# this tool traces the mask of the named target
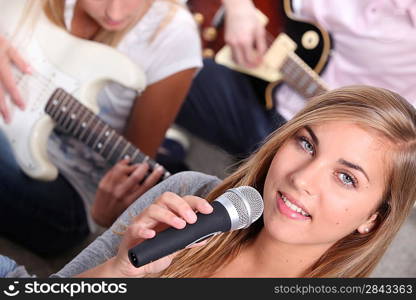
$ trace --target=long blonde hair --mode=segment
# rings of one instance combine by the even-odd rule
[[[51,22],[60,27],[66,29],[64,17],[65,4],[65,0],[29,0],[26,15],[27,16],[34,11],[39,11],[40,7]],[[102,28],[94,36],[92,40],[98,42],[114,47],[116,47],[127,33],[135,26],[142,16],[138,16],[138,18],[122,30],[114,32],[108,31]],[[178,7],[186,7],[182,5],[176,0],[158,0],[160,1],[165,1],[171,4],[169,11],[159,25],[155,32],[151,36],[149,42],[152,42],[160,31],[172,20]],[[157,0],[148,0],[153,2]]]
[[[391,158],[391,165],[383,197],[380,201],[376,223],[371,232],[364,234],[353,232],[337,242],[321,256],[317,262],[304,272],[303,277],[364,277],[369,275],[379,261],[410,211],[416,198],[416,187],[414,175],[416,171],[416,113],[413,107],[397,94],[384,89],[365,86],[352,86],[334,90],[310,100],[305,108],[290,121],[272,134],[261,148],[248,159],[238,170],[228,177],[206,197],[210,202],[230,188],[245,185],[253,186],[262,193],[267,172],[275,153],[284,142],[304,126],[326,121],[347,120],[375,130],[395,145]],[[241,249],[252,242],[263,226],[261,218],[247,229],[222,234],[212,238],[205,247],[184,250],[176,256],[171,265],[157,276],[166,277],[205,277],[210,276],[237,256]]]

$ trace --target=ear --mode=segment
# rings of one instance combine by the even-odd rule
[[[357,229],[358,232],[362,234],[366,234],[370,232],[373,228],[375,224],[376,219],[377,219],[378,214],[377,212],[373,214],[372,214],[365,223],[361,224]]]

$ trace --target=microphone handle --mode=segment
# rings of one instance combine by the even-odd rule
[[[194,243],[201,241],[217,233],[229,231],[231,227],[231,220],[225,207],[219,201],[213,201],[211,204],[214,208],[212,213],[208,214],[197,213],[197,222],[193,224],[187,224],[183,229],[169,228],[157,234],[154,238],[146,240],[132,248],[127,252],[131,263],[136,267],[140,267],[160,258],[166,256]]]

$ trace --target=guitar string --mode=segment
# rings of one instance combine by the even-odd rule
[[[44,93],[46,91],[48,95],[52,95],[52,94],[58,87],[47,77],[38,71],[34,71],[30,74],[23,73],[18,70],[14,72],[17,73],[16,77],[16,81],[18,86],[25,84],[28,80],[32,86],[34,84],[37,88],[44,89]],[[125,140],[128,144],[133,146],[134,150],[134,159],[139,158],[141,162],[146,161],[154,168],[160,165],[151,159],[139,149],[129,142]],[[164,179],[171,175],[165,170]],[[130,150],[130,145],[128,148],[126,144],[126,147],[122,147],[127,150],[125,151]],[[81,106],[79,107],[85,107],[82,103],[78,101]],[[112,130],[116,132],[113,128],[109,127]],[[90,111],[87,107],[87,111],[91,112]],[[103,124],[108,125],[103,122]],[[94,151],[96,149],[91,149]]]
[[[29,88],[30,87],[39,88],[45,93],[51,95],[59,87],[53,83],[50,79],[41,73],[33,69],[30,74],[21,72],[17,67],[12,67],[12,73],[15,78],[16,87],[22,89],[22,85],[26,84],[30,84]],[[130,143],[135,149],[134,153],[137,153],[135,157],[143,157],[142,161],[147,161],[150,165],[154,165],[155,169],[159,164],[151,159],[145,154],[141,150]],[[165,172],[163,176],[163,180],[170,176],[170,174],[165,168]],[[78,101],[79,104],[81,104],[81,107],[85,105]],[[115,131],[113,128],[109,127],[110,129]],[[10,100],[12,103],[13,101],[11,98]],[[88,112],[90,110],[87,108]]]

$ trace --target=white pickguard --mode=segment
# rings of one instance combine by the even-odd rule
[[[26,109],[22,111],[14,106],[7,97],[8,107],[12,109],[12,122],[6,125],[0,117],[0,130],[4,132],[10,142],[18,163],[24,172],[31,177],[42,180],[52,180],[56,177],[58,172],[55,166],[49,162],[47,152],[47,142],[54,125],[52,119],[44,112],[44,108],[49,98],[56,88],[61,87],[76,98],[83,104],[97,113],[96,96],[103,86],[110,81],[115,81],[129,88],[140,91],[145,88],[145,75],[130,59],[111,47],[77,38],[54,25],[43,15],[33,28],[22,27],[15,36],[16,30],[26,2],[25,0],[0,0],[2,15],[0,19],[0,34],[7,37],[34,69],[34,75],[24,75],[18,82],[18,88],[26,104]]]

